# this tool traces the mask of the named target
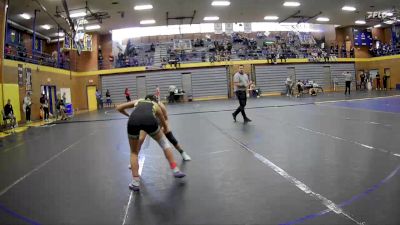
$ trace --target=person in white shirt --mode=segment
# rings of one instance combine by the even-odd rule
[[[292,94],[292,83],[293,83],[290,77],[287,77],[286,81],[285,82],[286,90],[286,94],[287,96],[291,96]]]
[[[345,82],[346,86],[345,91],[345,96],[347,93],[347,89],[350,96],[350,89],[352,78],[352,76],[350,72],[344,72],[343,74],[345,77]]]
[[[31,108],[32,102],[30,94],[30,92],[27,92],[27,93],[23,100],[23,111],[25,112],[26,118],[26,122],[29,123],[31,122]]]
[[[247,116],[245,112],[245,108],[247,101],[247,93],[246,93],[250,83],[248,75],[244,73],[244,67],[245,66],[241,65],[239,67],[239,71],[235,74],[233,79],[234,81],[234,90],[239,101],[240,105],[232,115],[235,122],[236,122],[236,117],[240,112],[242,115],[245,123],[250,122],[252,121],[247,117]]]

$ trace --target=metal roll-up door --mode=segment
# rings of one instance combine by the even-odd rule
[[[125,75],[117,75],[103,76],[101,77],[102,89],[102,94],[104,99],[107,89],[110,91],[111,99],[113,103],[117,103],[126,102],[126,99],[124,94],[125,92],[125,88],[128,88],[132,99],[136,96],[136,75],[134,74],[129,74]]]
[[[300,64],[295,66],[296,72],[296,79],[299,80],[307,80],[312,81],[317,84],[323,88],[324,88],[328,85],[329,86],[326,82],[324,71],[323,64]]]
[[[345,79],[343,75],[343,72],[350,72],[354,77],[355,79],[355,64],[353,63],[338,63],[336,64],[330,64],[331,74],[332,80],[337,79],[338,83],[338,87],[344,88],[345,86]],[[355,89],[355,85],[352,85],[352,89]]]
[[[288,68],[294,66],[280,65],[267,66],[263,65],[265,66],[257,66],[255,67],[256,79],[256,86],[261,89],[261,92],[264,93],[281,92],[285,91],[285,81],[287,77],[288,73]]]
[[[213,67],[215,68],[196,69],[191,71],[192,77],[191,75],[192,85],[192,92],[193,98],[216,97],[228,97],[228,90],[227,71],[225,67]]]
[[[157,85],[158,86],[160,90],[160,98],[164,101],[168,95],[169,97],[169,93],[168,90],[169,86],[173,85],[180,89],[182,88],[181,75],[182,71],[178,70],[166,70],[168,71],[163,70],[165,71],[160,71],[150,72],[146,73],[146,81],[147,93],[150,94],[154,94],[156,90]]]

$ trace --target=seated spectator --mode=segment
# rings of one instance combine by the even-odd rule
[[[66,111],[65,104],[63,99],[58,99],[56,104],[56,108],[59,116],[60,114],[61,116],[61,120],[67,120]]]
[[[4,107],[4,115],[5,119],[7,119],[11,120],[12,127],[14,128],[18,126],[17,121],[16,123],[16,118],[14,113],[13,108],[11,104],[11,100],[9,99],[8,98],[7,103]]]
[[[4,52],[5,50],[5,58],[7,59],[11,59],[12,58],[11,54],[12,54],[11,50],[11,46],[8,44],[6,44],[5,47]]]
[[[251,81],[250,82],[249,93],[250,93],[252,97],[259,98],[260,98],[261,92],[262,91],[258,88],[257,88],[255,83]]]

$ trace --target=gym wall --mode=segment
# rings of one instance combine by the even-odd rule
[[[69,75],[64,71],[48,67],[51,70],[47,70],[43,67],[31,64],[27,64],[10,61],[6,61],[3,67],[4,80],[4,84],[18,85],[18,64],[22,64],[24,68],[31,68],[32,72],[32,112],[32,119],[34,120],[39,118],[39,111],[40,105],[39,101],[41,93],[41,85],[55,85],[57,89],[62,88],[71,88],[72,84],[72,80]],[[20,108],[21,115],[23,115],[22,106],[23,100],[26,94],[25,79],[26,81],[25,70],[23,74],[24,78],[24,85],[19,87],[19,102],[15,102],[15,99],[12,103],[14,108]],[[22,119],[26,119],[23,116]]]
[[[277,94],[285,91],[285,87],[284,82],[289,75],[293,81],[302,80],[312,80],[324,88],[324,90],[330,90],[332,82],[336,77],[339,82],[339,89],[345,86],[343,72],[348,71],[355,75],[355,67],[354,63],[348,63],[316,64],[307,63],[303,64],[297,64],[275,65],[255,65],[256,83],[258,88],[260,88],[263,94]]]
[[[191,95],[194,100],[203,100],[209,98],[228,98],[228,89],[227,72],[226,67],[208,67],[210,68],[194,69],[164,70],[162,71],[144,72],[129,74],[111,75],[101,76],[102,90],[103,95],[105,95],[107,89],[109,89],[113,103],[118,103],[125,102],[124,89],[128,88],[133,99],[143,97],[147,94],[155,94],[156,85],[159,85],[162,99],[165,99],[169,94],[168,89],[170,85],[174,85],[180,89],[190,89],[186,95]],[[183,83],[183,78],[185,75],[187,79],[190,79],[190,82]],[[184,85],[189,85],[190,87],[183,88]],[[141,87],[143,83],[146,87]]]
[[[82,55],[78,55],[76,50],[71,50],[69,54],[70,54],[70,67],[72,71],[81,72],[91,71],[95,71],[98,70],[98,34],[92,33],[91,32],[92,38],[92,51],[82,51],[81,54]]]
[[[35,120],[39,118],[39,111],[40,105],[39,101],[41,94],[41,85],[47,85],[56,86],[57,92],[59,92],[60,88],[71,88],[71,98],[74,109],[81,110],[87,109],[87,101],[86,86],[91,85],[98,86],[98,76],[74,76],[70,71],[58,69],[50,67],[40,66],[32,64],[19,62],[8,60],[4,60],[3,69],[1,70],[4,77],[4,85],[8,84],[11,85],[18,85],[18,64],[22,64],[24,69],[27,68],[31,68],[32,72],[32,119]],[[12,103],[15,109],[19,107],[21,115],[23,115],[22,107],[23,99],[26,94],[25,80],[26,78],[24,70],[24,85],[19,88],[19,100],[18,104],[15,100]],[[7,100],[6,95],[1,99]],[[25,120],[24,116],[22,116],[21,120]]]
[[[356,62],[356,68],[357,72],[361,70],[366,71],[378,69],[381,76],[382,77],[385,71],[385,69],[390,69],[390,79],[389,84],[392,89],[396,88],[396,84],[400,84],[400,57],[398,56],[391,56],[387,57],[375,58],[376,59],[372,61],[362,62]],[[356,78],[359,79],[359,77]]]

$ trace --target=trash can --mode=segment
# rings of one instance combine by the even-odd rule
[[[73,115],[73,109],[72,104],[66,104],[66,113],[68,117],[72,117]]]

